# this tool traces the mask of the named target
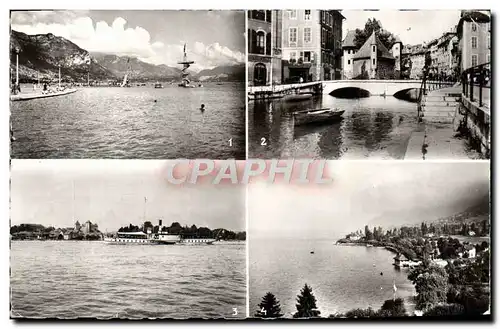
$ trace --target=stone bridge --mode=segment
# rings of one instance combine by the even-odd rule
[[[422,84],[422,80],[332,80],[330,81],[323,81],[323,94],[328,94],[355,91],[359,91],[367,93],[372,96],[395,96],[413,89],[420,89]],[[450,85],[453,83],[426,81],[427,89],[436,89]]]

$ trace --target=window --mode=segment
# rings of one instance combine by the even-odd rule
[[[311,60],[311,52],[309,51],[305,51],[304,54],[304,62],[310,62]]]
[[[305,27],[304,30],[304,43],[310,43],[311,41],[311,28],[309,27]]]
[[[311,20],[311,10],[305,10],[304,16],[304,20]]]
[[[477,37],[472,37],[472,48],[475,49],[477,48]]]
[[[348,60],[347,63],[349,66],[351,64],[351,60]]]
[[[289,33],[289,42],[292,43],[296,43],[297,41],[297,28],[290,28]]]
[[[266,21],[266,12],[263,10],[252,10],[251,18],[258,20]]]
[[[478,56],[477,54],[473,54],[472,57],[471,62],[471,66],[477,66],[478,64]]]
[[[476,23],[472,22],[472,27],[471,27],[473,32],[476,32],[477,31],[477,27]]]
[[[372,62],[373,60],[373,65],[375,65],[376,61],[375,63],[375,58],[373,58]]]
[[[376,52],[376,46],[374,46],[376,45],[372,46],[372,51],[375,52]]]
[[[289,11],[290,17],[290,19],[296,19],[297,17],[297,10],[291,10]]]
[[[265,33],[262,31],[258,31],[256,37],[256,49],[255,53],[260,54],[265,54]]]

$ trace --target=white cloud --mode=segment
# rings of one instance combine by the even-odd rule
[[[43,23],[36,19],[31,20],[31,24],[24,16],[12,17],[12,29],[29,34],[44,34],[49,33],[66,38],[88,51],[108,53],[119,55],[135,56],[144,61],[154,64],[165,64],[173,67],[182,59],[184,43],[166,45],[160,41],[152,41],[150,34],[147,30],[139,26],[134,28],[126,27],[127,21],[121,17],[117,17],[110,26],[106,21],[96,22],[95,27],[93,20],[89,16],[76,17],[63,23],[55,22]],[[188,57],[196,63],[190,67],[194,70],[199,70],[227,64],[241,63],[245,61],[245,55],[238,51],[234,51],[217,43],[206,45],[201,42],[195,42],[191,45],[188,44]]]

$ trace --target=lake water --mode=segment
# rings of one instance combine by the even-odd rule
[[[101,242],[47,241],[12,241],[11,246],[11,303],[13,316],[34,317],[58,317],[67,318],[82,317],[159,318],[244,318],[246,314],[246,259],[245,244],[231,245],[193,246],[163,246],[107,245]]]
[[[398,99],[394,97],[372,97],[356,99],[345,99],[324,95],[309,100],[297,102],[267,101],[249,102],[249,158],[313,158],[336,159],[403,159],[411,134],[417,127],[417,108],[415,103]],[[308,125],[294,127],[292,112],[310,108],[340,108],[346,110],[340,122],[314,126]]]
[[[376,310],[380,309],[384,301],[393,298],[393,282],[397,287],[396,296],[404,298],[407,310],[414,310],[413,298],[414,288],[408,279],[406,270],[399,271],[394,268],[393,261],[394,254],[382,248],[358,246],[334,245],[334,240],[319,240],[285,239],[269,240],[253,239],[249,241],[250,259],[249,263],[250,269],[250,315],[254,315],[263,296],[268,292],[272,292],[280,302],[282,311],[286,317],[291,317],[296,310],[296,298],[305,283],[312,287],[322,317],[326,317],[337,312],[344,312],[356,308],[366,308],[371,307]],[[314,254],[309,253],[314,250]]]
[[[75,93],[57,97],[24,101],[11,102],[11,113],[13,132],[16,139],[12,144],[12,158],[110,158],[173,159],[180,158],[245,159],[245,83],[228,83],[221,85],[209,83],[202,88],[180,88],[175,85],[166,85],[164,89],[156,89],[150,86],[125,88],[112,87],[82,88]],[[203,114],[199,109],[201,104],[205,104],[206,109]]]

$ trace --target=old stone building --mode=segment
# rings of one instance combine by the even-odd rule
[[[364,44],[353,57],[353,75],[355,79],[390,79],[394,78],[395,63],[395,59],[392,55],[382,43],[374,31]]]
[[[457,37],[459,41],[459,46],[461,54],[461,72],[471,67],[482,64],[491,62],[491,14],[489,11],[485,12],[475,11],[462,11],[461,18],[457,27]]]
[[[354,65],[353,62],[353,58],[356,53],[358,49],[355,44],[355,36],[356,34],[354,30],[350,30],[352,31],[348,31],[342,45],[343,54],[342,67],[342,79],[353,79],[353,69]]]

